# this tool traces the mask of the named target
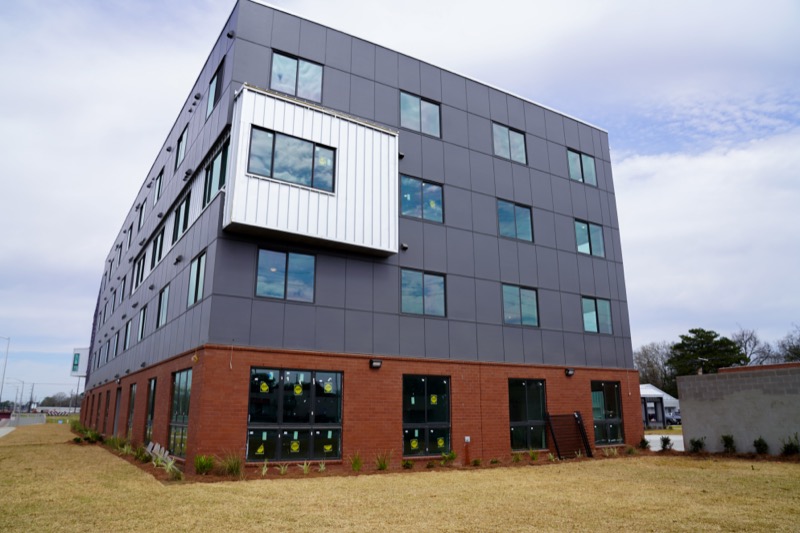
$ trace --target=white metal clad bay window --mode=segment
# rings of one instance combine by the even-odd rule
[[[252,126],[250,144],[250,154],[248,164],[248,173],[254,174],[329,192],[334,191],[334,164],[335,150],[309,141]]]

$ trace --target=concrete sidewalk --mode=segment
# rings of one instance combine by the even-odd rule
[[[0,428],[0,438],[1,438],[6,435],[13,431],[13,430],[17,428],[13,427],[2,427],[4,428]]]
[[[645,435],[646,440],[650,443],[650,450],[655,451],[661,451],[661,439],[662,435]],[[673,444],[673,451],[685,451],[684,446],[684,441],[682,435],[664,435],[669,436]]]

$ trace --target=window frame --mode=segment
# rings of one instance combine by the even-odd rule
[[[185,234],[189,226],[189,222],[191,198],[191,191],[186,193],[186,194],[176,206],[174,210],[173,230],[172,241],[173,245]]]
[[[151,253],[150,270],[152,271],[160,262],[163,256],[164,240],[165,228],[162,226],[153,239],[151,243]]]
[[[137,332],[137,343],[142,341],[145,335],[146,331],[147,307],[147,305],[143,305],[139,312],[139,320]]]
[[[135,382],[130,385],[129,390],[129,396],[128,415],[126,423],[126,438],[130,441],[132,441],[133,423],[133,419],[135,411],[135,401],[136,397],[137,383]]]
[[[138,207],[137,231],[137,232],[141,230],[145,219],[147,202],[147,198],[145,198]]]
[[[343,405],[344,393],[344,372],[340,370],[277,368],[251,366],[248,390],[248,403],[246,461],[262,461],[266,459],[271,461],[322,460],[337,460],[342,458],[342,433],[344,414]],[[335,397],[338,420],[331,421],[318,421],[320,401],[324,401],[328,393],[317,377],[321,374],[331,374],[337,379]],[[292,397],[292,392],[298,396],[304,396],[302,401],[307,402],[308,421],[286,420],[288,399]],[[317,435],[327,430],[331,436],[322,439],[333,440],[333,432],[337,432],[337,449],[335,455],[328,455],[324,448],[319,454],[316,444]],[[263,434],[273,432],[277,441],[270,458],[266,447],[259,453],[266,441],[262,435],[261,448],[251,449],[260,439],[252,437],[259,432]],[[259,406],[267,404],[274,408],[274,421],[253,420]],[[288,456],[284,457],[283,437],[290,432],[296,432],[297,436],[288,438],[297,442],[298,451],[294,452],[290,446]],[[297,381],[287,381],[287,376],[309,373],[308,388],[303,387],[303,382],[300,382],[300,394]],[[307,449],[305,454],[301,454],[299,432],[307,432]],[[266,374],[271,381],[273,388],[262,389],[263,385],[254,385]],[[269,402],[265,401],[264,394],[270,394]],[[273,377],[273,373],[277,373],[277,379]],[[287,390],[291,385],[292,391]]]
[[[251,123],[247,154],[247,162],[246,173],[257,178],[273,180],[329,194],[335,194],[337,178],[336,168],[337,160],[337,149],[331,146],[262,127]],[[312,158],[311,163],[311,185],[283,179],[275,176],[276,147],[279,136],[306,143],[311,145]],[[251,168],[253,154],[252,150],[254,133],[257,132],[271,134],[270,163],[269,174],[254,170]],[[331,155],[331,185],[329,189],[316,185],[317,175],[317,153],[318,149],[330,151]]]
[[[437,102],[406,91],[400,90],[399,111],[399,123],[401,128],[416,132],[434,138],[442,138],[441,104]],[[416,117],[419,123],[419,127],[415,127],[414,124],[404,123],[404,97],[407,99],[414,99],[417,104],[419,116]],[[424,131],[423,126],[424,123],[423,118],[426,114],[422,111],[424,105],[435,107],[436,115],[436,134],[429,131]],[[408,110],[413,113],[413,109]]]
[[[176,150],[174,168],[173,172],[177,171],[178,168],[185,158],[186,146],[187,142],[188,130],[188,124],[186,124],[179,137],[176,142]]]
[[[204,209],[221,189],[225,186],[229,143],[227,140],[222,147],[206,166],[204,173],[204,185],[202,206]],[[220,161],[218,169],[218,173],[215,177],[215,167],[218,160]]]
[[[570,180],[586,184],[594,187],[598,187],[596,158],[593,156],[571,148],[567,148],[568,162],[568,176]],[[592,181],[587,181],[587,174],[585,166],[586,159],[590,159],[592,162]],[[572,156],[577,156],[579,167],[575,169]],[[576,178],[577,172],[580,172],[580,179]]]
[[[594,441],[595,445],[614,445],[624,443],[624,422],[622,410],[622,404],[621,383],[618,381],[596,381],[592,380],[590,385],[595,439]],[[606,393],[612,386],[615,393],[612,400],[614,409],[610,410],[606,408],[610,405]],[[597,397],[595,393],[602,393],[602,413],[598,413],[598,406],[596,402]],[[618,437],[612,438],[615,426],[618,430]],[[597,414],[601,414],[600,418]]]
[[[154,188],[154,198],[153,205],[155,206],[161,196],[162,191],[164,168],[162,168],[155,179],[153,190]]]
[[[545,379],[508,378],[509,406],[510,446],[512,451],[547,449],[546,423],[547,405],[546,383]],[[512,385],[524,387],[524,416],[516,420],[514,418],[514,407]],[[529,392],[531,386],[541,387],[540,391],[541,405],[541,418],[532,417],[531,409],[531,398]],[[514,430],[525,431],[525,447],[514,447]],[[541,437],[540,442],[534,443],[534,433],[540,433]]]
[[[167,446],[170,454],[177,457],[185,457],[188,438],[188,430],[192,381],[192,368],[188,368],[172,373],[171,401],[169,430],[167,442]]]
[[[147,408],[145,422],[145,428],[144,443],[149,444],[152,439],[153,426],[153,422],[155,411],[155,402],[156,396],[157,378],[153,377],[148,380],[148,387]]]
[[[576,246],[576,251],[581,254],[588,255],[595,257],[605,258],[605,247],[603,226],[579,219],[575,219],[574,224],[575,228]],[[579,236],[579,225],[586,225],[586,243],[589,248],[589,252],[581,250],[581,242]],[[599,230],[600,242],[599,251],[595,238],[597,234],[594,230]]]
[[[187,308],[191,307],[201,301],[204,296],[204,288],[206,256],[206,250],[202,250],[190,263],[190,274]]]
[[[316,295],[316,255],[312,254],[285,251],[268,248],[259,248],[256,264],[257,266],[256,273],[255,296],[259,298],[268,298],[270,299],[314,304]],[[282,297],[266,294],[259,293],[259,281],[261,277],[261,266],[262,257],[262,253],[267,254],[278,254],[283,255],[283,286]],[[311,300],[295,298],[289,296],[290,292],[291,275],[290,270],[292,256],[306,258],[310,258],[312,262],[313,273],[311,281]]]
[[[156,329],[159,329],[167,323],[167,319],[169,298],[169,292],[170,284],[167,284],[159,293],[156,320]]]
[[[411,176],[401,173],[399,183],[400,187],[399,202],[400,200],[399,211],[400,216],[408,218],[441,224],[445,224],[444,186],[440,183],[434,182]],[[413,206],[415,210],[419,209],[420,215],[413,214],[404,212],[404,197],[403,190],[405,183],[410,181],[415,182],[415,187],[418,183],[419,189],[419,206]],[[441,219],[431,218],[426,215],[426,186],[438,188],[441,215]],[[409,198],[409,204],[415,199]],[[434,200],[427,197],[429,202]]]
[[[582,318],[584,329],[584,333],[590,333],[606,335],[613,335],[613,321],[611,309],[611,301],[607,299],[588,296],[581,296],[581,302]],[[593,305],[594,325],[594,329],[586,329],[592,327],[587,321],[587,304]],[[601,310],[598,303],[603,301],[603,311],[607,311],[607,321],[601,321]],[[604,325],[607,325],[607,330],[602,330]]]
[[[452,407],[451,376],[428,374],[424,375],[412,374],[402,374],[402,428],[403,432],[402,451],[403,457],[427,457],[449,453],[452,449]],[[438,406],[440,394],[429,394],[429,386],[432,379],[441,379],[446,387],[446,420],[430,420],[432,410],[431,405]],[[425,400],[424,421],[412,421],[410,414],[416,404],[414,395],[409,398],[411,380],[421,380],[424,385],[423,397]],[[443,431],[446,435],[446,445],[441,448],[438,444],[434,449],[429,439],[435,433],[440,435]],[[424,446],[419,446],[419,434],[420,430],[424,436]],[[417,443],[418,453],[413,453],[415,439]],[[409,431],[415,431],[418,433],[412,435]],[[435,404],[432,396],[436,396]],[[408,438],[408,447],[405,445]]]
[[[534,235],[533,224],[532,207],[498,198],[497,205],[498,235],[503,238],[511,239],[519,241],[532,243],[535,242]],[[503,234],[503,225],[501,222],[501,207],[508,206],[513,209],[514,229],[514,236]],[[520,237],[519,224],[519,211],[527,211],[527,216],[529,225],[530,239]]]
[[[533,327],[538,328],[540,324],[538,302],[538,290],[534,288],[510,284],[501,283],[503,314],[503,326]],[[523,291],[533,294],[535,318],[535,323],[525,323],[523,309],[523,303],[522,301]],[[507,318],[510,314],[506,304],[511,305],[515,302],[508,302],[506,298],[506,289],[516,289],[517,295],[519,323],[507,320]]]
[[[207,95],[207,102],[205,119],[208,119],[212,113],[221,98],[224,71],[225,59],[223,56],[223,58],[209,81],[209,87]]]
[[[281,51],[273,50],[272,58],[270,64],[270,72],[269,85],[270,89],[275,91],[308,101],[321,103],[322,99],[324,83],[324,66],[316,62],[307,60],[294,55],[285,53]],[[319,99],[299,95],[298,90],[300,82],[300,78],[301,62],[318,67],[320,72],[319,85]],[[275,69],[275,59],[277,55],[285,59],[295,61],[294,70],[295,71],[293,92],[288,92],[273,86]]]
[[[423,270],[406,268],[401,268],[400,274],[400,297],[401,313],[410,315],[436,317],[443,318],[447,318],[447,289],[446,274],[442,274]],[[406,289],[406,281],[404,278],[406,273],[410,274],[419,274],[422,276],[420,285],[422,289],[421,299],[422,303],[422,311],[418,312],[407,308],[404,296]],[[426,312],[428,305],[426,305],[426,282],[427,278],[440,278],[442,285],[442,300],[441,304],[442,314]]]
[[[528,165],[527,142],[525,132],[518,130],[497,122],[492,122],[492,153],[496,156],[509,161],[527,166]],[[520,136],[522,143],[523,160],[515,159],[512,140],[512,133]],[[509,151],[507,155],[498,151],[498,139],[496,136],[499,131],[505,133]]]
[[[132,293],[141,285],[146,276],[146,250],[144,250],[134,263],[134,282],[132,288]]]
[[[126,323],[125,327],[125,331],[123,339],[123,352],[128,350],[131,346],[130,342],[132,325],[132,319],[129,319]]]

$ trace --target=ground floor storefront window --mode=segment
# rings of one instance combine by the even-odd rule
[[[450,437],[450,381],[449,376],[431,376],[403,375],[403,456],[410,456],[438,455],[442,453],[447,453],[451,450]]]
[[[620,387],[619,382],[591,381],[592,404],[595,438],[595,444],[601,445],[622,443],[624,439],[621,408]]]

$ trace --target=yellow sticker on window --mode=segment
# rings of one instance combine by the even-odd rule
[[[332,452],[333,448],[332,444],[327,444],[323,446],[323,450],[325,453],[329,453]]]
[[[430,404],[433,405],[437,405],[438,403],[438,396],[434,394],[430,395]]]
[[[256,451],[256,455],[263,455],[265,451],[264,445],[262,443],[257,449]]]
[[[300,446],[299,441],[293,440],[290,444],[290,452],[295,453],[299,452],[300,450]]]
[[[438,439],[437,437],[437,447],[440,448],[440,449],[445,447],[445,440],[443,437],[439,437]]]
[[[436,202],[434,200],[430,200],[429,203],[430,207],[435,209],[436,207]]]
[[[325,383],[323,388],[324,392],[329,394],[332,392],[333,388],[331,383]]]
[[[320,165],[327,165],[328,163],[327,157],[321,156],[320,155],[319,160]]]
[[[410,446],[412,450],[417,450],[419,446],[419,443],[417,439],[412,439],[410,442]]]
[[[268,393],[269,391],[269,385],[265,382],[261,382],[260,387],[260,392],[263,393]]]
[[[296,384],[294,387],[294,394],[297,395],[302,395],[303,389],[302,385],[300,384]]]

